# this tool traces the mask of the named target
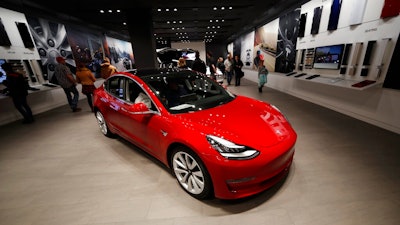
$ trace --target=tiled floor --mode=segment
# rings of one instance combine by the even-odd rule
[[[248,199],[237,201],[227,201],[217,200],[199,201],[186,194],[164,167],[130,144],[120,139],[105,138],[98,129],[94,116],[90,113],[85,100],[80,103],[84,110],[78,113],[71,113],[67,107],[62,107],[37,116],[35,124],[23,125],[17,122],[0,127],[0,225],[7,225],[149,225],[237,225],[396,225],[400,224],[400,135],[390,132],[266,87],[260,95],[254,83],[244,80],[241,87],[228,87],[232,92],[271,102],[284,112],[298,133],[298,142],[293,166],[287,179],[266,192]]]

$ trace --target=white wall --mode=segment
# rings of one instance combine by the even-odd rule
[[[365,53],[366,46],[369,40],[377,40],[373,56],[382,50],[382,39],[387,38],[391,39],[388,45],[389,50],[386,55],[381,76],[377,77],[377,67],[380,63],[377,57],[372,57],[370,71],[367,77],[360,76],[360,67],[359,65],[355,75],[340,75],[338,70],[329,70],[315,69],[296,71],[300,73],[305,72],[309,75],[320,74],[321,77],[310,80],[301,77],[297,78],[280,73],[270,72],[267,85],[269,87],[328,108],[393,132],[400,134],[400,91],[381,87],[386,75],[392,54],[400,32],[400,16],[380,20],[380,14],[385,0],[367,1],[364,15],[361,24],[353,26],[349,25],[351,15],[352,1],[343,1],[339,18],[338,29],[334,31],[327,31],[331,1],[323,0],[313,0],[301,6],[301,13],[307,13],[307,19],[305,33],[305,37],[297,39],[297,49],[304,49],[337,44],[363,42],[364,46],[361,55]],[[319,33],[315,35],[310,35],[313,13],[313,8],[323,6]],[[350,85],[365,79],[376,80],[376,84],[361,88],[355,88]],[[245,78],[257,82],[257,71],[245,68]],[[362,64],[363,57],[359,57],[358,65]],[[343,80],[332,82],[336,77]]]
[[[28,26],[26,18],[24,14],[3,8],[0,7],[0,14],[2,22],[12,45],[13,46],[0,46],[0,58],[3,59],[40,59],[38,51],[34,48],[25,48],[17,27],[15,22],[19,22],[24,23]]]
[[[363,90],[359,90],[338,86],[309,81],[304,79],[295,78],[281,73],[270,72],[266,86],[314,103],[363,121],[393,132],[400,134],[400,91],[384,88],[379,85]],[[246,79],[257,82],[257,71],[244,69]],[[253,87],[256,88],[256,82]]]

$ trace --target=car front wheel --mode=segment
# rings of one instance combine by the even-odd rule
[[[96,118],[100,129],[103,134],[108,137],[112,137],[113,135],[113,134],[109,129],[106,122],[104,117],[100,111],[97,111],[96,114]]]
[[[212,193],[212,183],[209,175],[205,167],[199,157],[194,153],[190,150],[184,147],[178,147],[173,151],[171,159],[171,163],[173,172],[181,187],[192,196],[198,199],[203,199],[210,198]]]

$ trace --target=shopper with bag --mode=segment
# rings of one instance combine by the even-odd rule
[[[234,58],[233,66],[234,70],[235,80],[235,86],[240,86],[240,79],[244,76],[244,72],[242,71],[243,63],[239,57],[239,55],[235,55]]]
[[[261,94],[262,90],[262,89],[265,83],[267,83],[267,76],[269,72],[265,66],[264,63],[264,59],[262,58],[261,60],[261,57],[259,62],[258,69],[258,89]]]

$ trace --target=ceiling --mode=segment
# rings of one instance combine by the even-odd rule
[[[50,2],[46,0],[2,0],[0,6],[30,15],[65,23],[85,25],[113,36],[117,36],[123,39],[129,40],[129,34],[126,15],[130,13],[140,14],[144,8],[151,9],[154,34],[158,42],[183,42],[204,41],[214,43],[228,43],[233,41],[240,35],[246,33],[259,26],[263,25],[279,16],[300,6],[310,0],[228,0],[136,0],[70,0],[62,2]],[[102,14],[100,10],[106,10]]]

